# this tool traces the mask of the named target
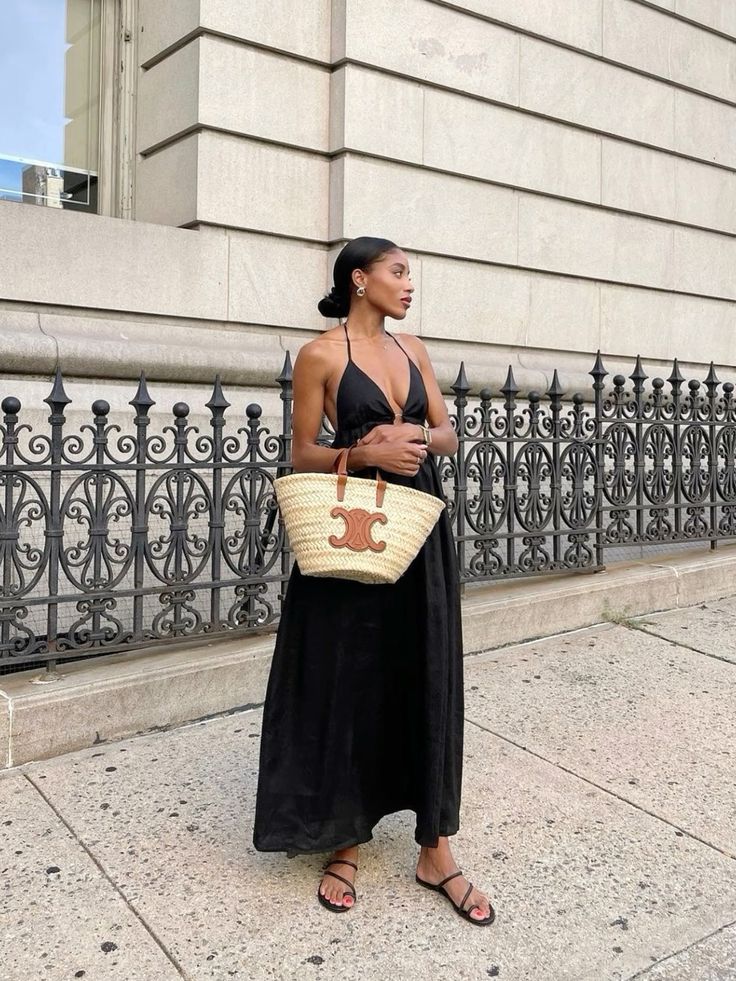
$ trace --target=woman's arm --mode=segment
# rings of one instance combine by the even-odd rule
[[[325,394],[331,366],[320,345],[312,341],[301,348],[295,362],[293,372],[292,462],[295,472],[330,472],[340,451],[327,447],[317,445],[316,441],[320,432],[324,410]]]
[[[428,398],[427,420],[429,424],[431,435],[429,450],[438,455],[453,455],[459,446],[457,436],[452,426],[445,401],[439,386],[426,348],[422,340],[413,335],[405,335],[401,338],[415,356],[421,372]]]

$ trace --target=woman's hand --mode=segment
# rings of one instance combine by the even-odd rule
[[[349,469],[376,468],[405,476],[415,476],[427,455],[427,449],[423,443],[406,440],[388,440],[382,441],[375,439],[368,444],[366,436],[351,450],[348,462]],[[389,426],[377,428],[395,428]]]
[[[358,441],[358,445],[365,446],[398,442],[414,442],[423,443],[421,429],[418,425],[409,423],[399,423],[397,424],[382,424],[374,427],[363,437]]]

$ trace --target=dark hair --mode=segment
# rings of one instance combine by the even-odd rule
[[[381,238],[362,236],[352,240],[346,244],[336,258],[333,271],[333,286],[329,294],[318,302],[318,310],[324,316],[330,318],[339,318],[347,316],[350,307],[352,284],[352,272],[356,269],[366,269],[388,252],[398,248],[392,241]]]

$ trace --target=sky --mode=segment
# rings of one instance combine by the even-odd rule
[[[17,156],[43,161],[54,162],[62,160],[64,123],[63,104],[66,0],[0,0],[0,139],[0,156]],[[0,188],[17,187],[21,168],[0,159]],[[6,182],[11,177],[12,185]]]

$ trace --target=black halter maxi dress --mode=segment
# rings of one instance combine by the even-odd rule
[[[330,851],[369,841],[374,827],[383,816],[403,809],[416,812],[416,841],[421,845],[436,846],[438,836],[456,834],[459,825],[464,711],[459,584],[453,535],[446,510],[408,570],[394,585],[367,585],[348,580],[304,576],[294,564],[279,625],[264,708],[253,845],[259,850],[294,854]],[[353,362],[346,328],[348,361],[338,388],[335,449],[351,445],[376,425],[394,422],[394,413],[383,390]],[[402,420],[423,425],[427,411],[427,396],[420,370],[407,354],[410,383]],[[413,478],[385,472],[385,478],[442,497],[441,483],[435,460],[430,453]],[[357,475],[373,477],[372,470]]]

